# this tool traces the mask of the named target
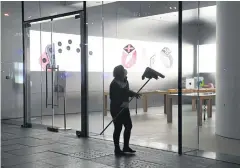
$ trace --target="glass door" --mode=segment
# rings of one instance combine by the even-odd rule
[[[199,89],[201,86],[199,83],[198,62],[199,30],[198,28],[200,23],[198,19],[199,15],[199,6],[198,2],[192,2],[192,9],[185,10],[182,11],[182,68],[183,80],[182,78],[183,83],[182,88],[183,88],[182,92],[182,100],[183,98],[182,107],[182,139],[183,153],[186,152],[195,151],[199,149],[199,131],[202,122],[200,113],[201,109],[199,93]],[[188,5],[187,2],[182,2],[184,10]],[[189,19],[190,14],[194,20]],[[195,34],[193,35],[190,34]]]
[[[63,18],[57,18],[53,20],[52,39],[54,50],[55,60],[55,64],[54,68],[58,71],[53,78],[54,92],[55,101],[57,105],[55,115],[55,126],[69,129],[71,128],[75,130],[81,130],[81,40],[80,33],[81,31],[80,14],[75,15],[71,15]],[[68,25],[67,29],[62,29]]]
[[[61,128],[65,129],[69,129],[68,126],[74,129],[80,129],[81,125],[81,76],[80,67],[81,63],[80,28],[80,13],[73,14],[63,17],[56,17],[36,22],[31,22],[25,25],[24,43],[26,64],[25,66],[26,82],[25,86],[26,90],[25,95],[26,108],[25,113],[28,123],[47,125],[50,131],[57,131]],[[70,24],[72,28],[65,27]]]

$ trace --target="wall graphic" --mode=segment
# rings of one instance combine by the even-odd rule
[[[171,68],[173,64],[173,58],[171,54],[172,51],[167,47],[164,47],[161,51],[160,56],[163,63],[166,68]]]
[[[153,68],[155,64],[156,55],[154,53],[154,55],[150,57],[150,67]]]
[[[104,67],[104,72],[112,72],[115,66],[121,64],[128,69],[128,72],[135,72],[142,73],[148,65],[152,67],[152,68],[165,74],[177,74],[178,60],[178,46],[174,43],[164,43],[144,41],[132,40],[127,39],[105,38],[103,45],[102,41],[102,37],[89,36],[88,41],[88,64],[89,72],[102,72]],[[52,37],[53,43],[53,48],[51,48],[51,36],[50,32],[42,32],[42,45],[40,48],[40,32],[31,30],[30,33],[30,71],[38,71],[45,70],[47,64],[54,64],[59,65],[60,71],[73,72],[80,72],[81,68],[81,51],[80,36],[71,34],[53,33]],[[193,69],[193,46],[191,45],[183,44],[183,73],[192,73]],[[103,46],[104,46],[104,53],[103,50]]]
[[[125,68],[129,69],[127,68],[130,68],[136,64],[137,58],[137,52],[135,48],[130,44],[129,44],[123,48],[122,60],[122,64]]]

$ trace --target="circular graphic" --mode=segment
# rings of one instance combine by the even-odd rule
[[[68,44],[72,44],[72,40],[68,40]]]
[[[58,46],[62,46],[62,43],[60,42],[58,42]]]
[[[66,47],[68,51],[70,50],[70,46],[68,46]]]
[[[50,62],[49,58],[46,52],[43,52],[40,57],[39,60],[39,65],[41,66],[42,70],[46,70],[46,67],[49,66]]]
[[[45,59],[44,57],[42,60],[43,63],[46,63],[47,61],[46,57]]]
[[[77,53],[80,53],[80,49],[78,47],[76,50]]]
[[[165,47],[161,50],[160,54],[160,58],[162,62],[166,68],[171,68],[173,64],[173,58],[171,54],[171,50],[167,47]]]
[[[126,68],[130,68],[136,64],[137,58],[137,53],[134,47],[130,44],[129,44],[123,48],[122,59],[122,65]]]
[[[91,51],[89,51],[89,55],[92,55],[94,53]]]
[[[58,49],[58,53],[62,53],[62,49]]]

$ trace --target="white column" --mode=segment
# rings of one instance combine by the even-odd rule
[[[216,46],[217,50],[216,69],[216,91],[217,95],[216,100],[216,134],[225,137],[237,139],[240,139],[240,18],[240,2],[220,1],[222,2],[217,2],[217,10],[216,33]],[[211,57],[211,55],[208,56]]]

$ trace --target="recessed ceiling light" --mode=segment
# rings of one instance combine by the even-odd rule
[[[177,9],[175,6],[174,9]]]
[[[5,13],[4,16],[9,16],[9,14],[7,13]]]
[[[172,7],[169,7],[169,9],[172,9]]]
[[[30,19],[31,17],[32,16],[27,17]]]

